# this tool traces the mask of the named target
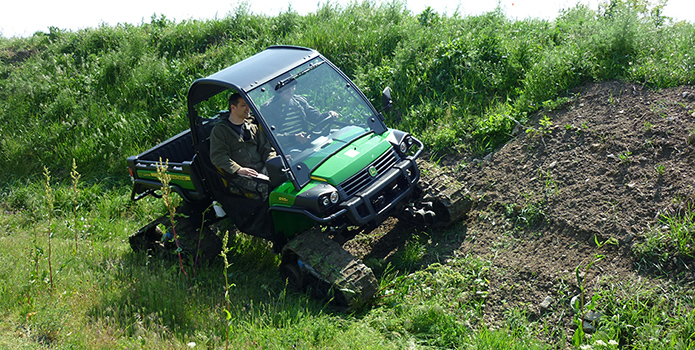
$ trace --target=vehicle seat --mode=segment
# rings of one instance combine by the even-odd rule
[[[242,198],[255,199],[261,196],[257,193],[249,192],[240,188],[230,188],[229,184],[236,175],[228,173],[213,164],[210,157],[210,133],[212,126],[208,128],[205,128],[206,135],[201,135],[202,142],[201,143],[198,150],[204,170],[208,184],[211,190],[216,193],[227,193],[233,196]],[[226,116],[223,114],[216,120],[208,124],[214,125]],[[257,178],[258,183],[267,183],[267,182]]]

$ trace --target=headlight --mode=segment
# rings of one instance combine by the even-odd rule
[[[337,191],[332,191],[328,193],[325,193],[319,197],[319,202],[321,209],[327,208],[328,206],[333,205],[338,203],[340,199],[339,195]]]
[[[337,189],[337,188],[325,182],[316,180],[313,182],[314,186],[307,186],[308,188],[296,196],[292,206],[295,208],[307,210],[318,215],[322,215],[339,205],[341,198]]]
[[[413,146],[414,142],[412,136],[408,135],[399,143],[399,150],[401,154],[405,155],[410,149]]]

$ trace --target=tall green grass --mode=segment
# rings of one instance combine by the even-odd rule
[[[506,141],[513,123],[506,116],[522,121],[544,103],[586,82],[613,79],[630,80],[658,88],[693,83],[695,59],[691,51],[694,35],[692,23],[674,23],[634,1],[614,1],[597,11],[580,5],[562,12],[556,20],[508,20],[500,10],[477,16],[442,16],[430,10],[412,15],[401,2],[378,3],[367,1],[342,7],[334,4],[323,4],[316,12],[302,16],[290,10],[275,17],[256,15],[241,5],[225,17],[217,20],[173,22],[160,15],[141,25],[102,26],[72,32],[53,28],[26,38],[1,39],[0,44],[1,130],[0,175],[6,180],[38,175],[45,164],[55,174],[67,172],[66,166],[74,157],[85,177],[124,176],[124,160],[187,127],[185,103],[186,90],[192,81],[232,64],[276,43],[315,47],[351,76],[372,100],[378,101],[381,90],[388,84],[394,89],[396,111],[387,116],[390,126],[410,130],[425,140],[431,150],[442,153],[469,151],[482,155]]]
[[[53,289],[48,279],[46,259],[39,261],[40,276],[34,278],[35,263],[30,257],[31,246],[45,247],[48,241],[45,236],[33,243],[30,232],[13,232],[9,235],[0,235],[0,244],[15,247],[0,256],[0,275],[5,282],[0,288],[0,347],[11,349],[43,347],[57,349],[83,348],[120,349],[184,348],[191,342],[199,349],[244,348],[321,348],[360,349],[447,348],[475,343],[479,349],[493,343],[506,348],[541,347],[530,334],[516,334],[507,330],[477,332],[482,323],[481,312],[487,287],[484,281],[487,265],[471,257],[462,257],[451,264],[434,266],[407,276],[387,275],[382,283],[386,291],[374,308],[350,314],[337,311],[305,295],[288,292],[282,284],[277,272],[278,260],[267,244],[257,239],[237,233],[230,237],[229,267],[225,270],[218,262],[200,268],[195,280],[183,274],[175,257],[156,257],[132,253],[127,245],[117,238],[102,242],[81,241],[79,253],[75,254],[73,237],[68,229],[57,226],[53,240],[55,273]],[[225,277],[230,284],[228,304],[225,298]],[[129,229],[114,227],[112,232],[121,233]],[[514,342],[527,346],[505,347]],[[227,324],[225,310],[229,312],[230,320]],[[9,224],[3,217],[1,224]]]

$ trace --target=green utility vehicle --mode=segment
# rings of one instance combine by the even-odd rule
[[[328,296],[347,306],[352,306],[369,298],[378,288],[373,272],[359,260],[341,248],[341,243],[351,239],[348,228],[379,224],[388,217],[400,213],[424,222],[436,217],[435,207],[414,207],[424,193],[418,186],[420,173],[416,160],[424,148],[422,143],[411,134],[386,127],[383,116],[346,75],[318,52],[304,47],[273,46],[249,58],[193,83],[188,91],[188,113],[190,128],[139,155],[128,157],[127,162],[133,182],[132,199],[138,200],[149,195],[161,196],[162,184],[157,176],[157,167],[166,164],[166,171],[170,176],[170,189],[181,196],[184,204],[178,211],[187,214],[177,219],[174,228],[181,239],[182,248],[191,252],[199,251],[209,258],[216,256],[221,248],[220,239],[209,230],[210,225],[226,216],[240,231],[272,241],[277,252],[282,254],[281,274],[294,289],[303,290],[309,287],[319,296]],[[268,182],[270,190],[267,200],[250,199],[245,194],[232,191],[226,185],[231,176],[217,168],[210,162],[210,131],[215,124],[228,117],[229,111],[218,111],[227,106],[227,97],[234,92],[240,93],[250,107],[251,116],[270,141],[278,156],[266,162],[268,177],[256,180]],[[310,141],[303,144],[285,136],[284,121],[287,116],[270,108],[272,101],[288,91],[300,97],[325,117],[306,129]],[[166,245],[172,226],[164,215],[131,235],[130,242],[134,250],[144,250]],[[391,109],[391,93],[387,87],[383,93],[383,111]],[[451,219],[445,209],[439,213]],[[209,207],[217,206],[217,216]]]

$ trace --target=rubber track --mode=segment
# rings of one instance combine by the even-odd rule
[[[179,239],[179,244],[184,251],[193,256],[197,253],[206,260],[211,261],[221,252],[222,246],[221,241],[206,224],[203,228],[203,238],[199,243],[200,227],[189,218],[181,216],[176,219],[176,229]],[[168,215],[163,215],[144,226],[129,237],[129,242],[133,251],[161,251],[172,245],[165,242],[161,241],[163,233],[157,226],[163,225],[167,231],[171,229],[171,222]]]
[[[423,202],[432,202],[437,216],[438,225],[446,226],[455,223],[464,217],[472,208],[475,202],[474,195],[466,188],[464,184],[458,181],[453,174],[448,173],[437,167],[427,162],[421,161],[417,163],[421,170],[421,176],[420,185],[424,191]]]
[[[378,290],[378,283],[371,269],[362,263],[362,261],[345,250],[337,243],[318,230],[312,229],[298,236],[289,242],[283,249],[283,256],[294,254],[305,264],[310,266],[309,270],[313,269],[318,277],[331,285],[344,296],[347,308],[353,308],[367,302]]]

